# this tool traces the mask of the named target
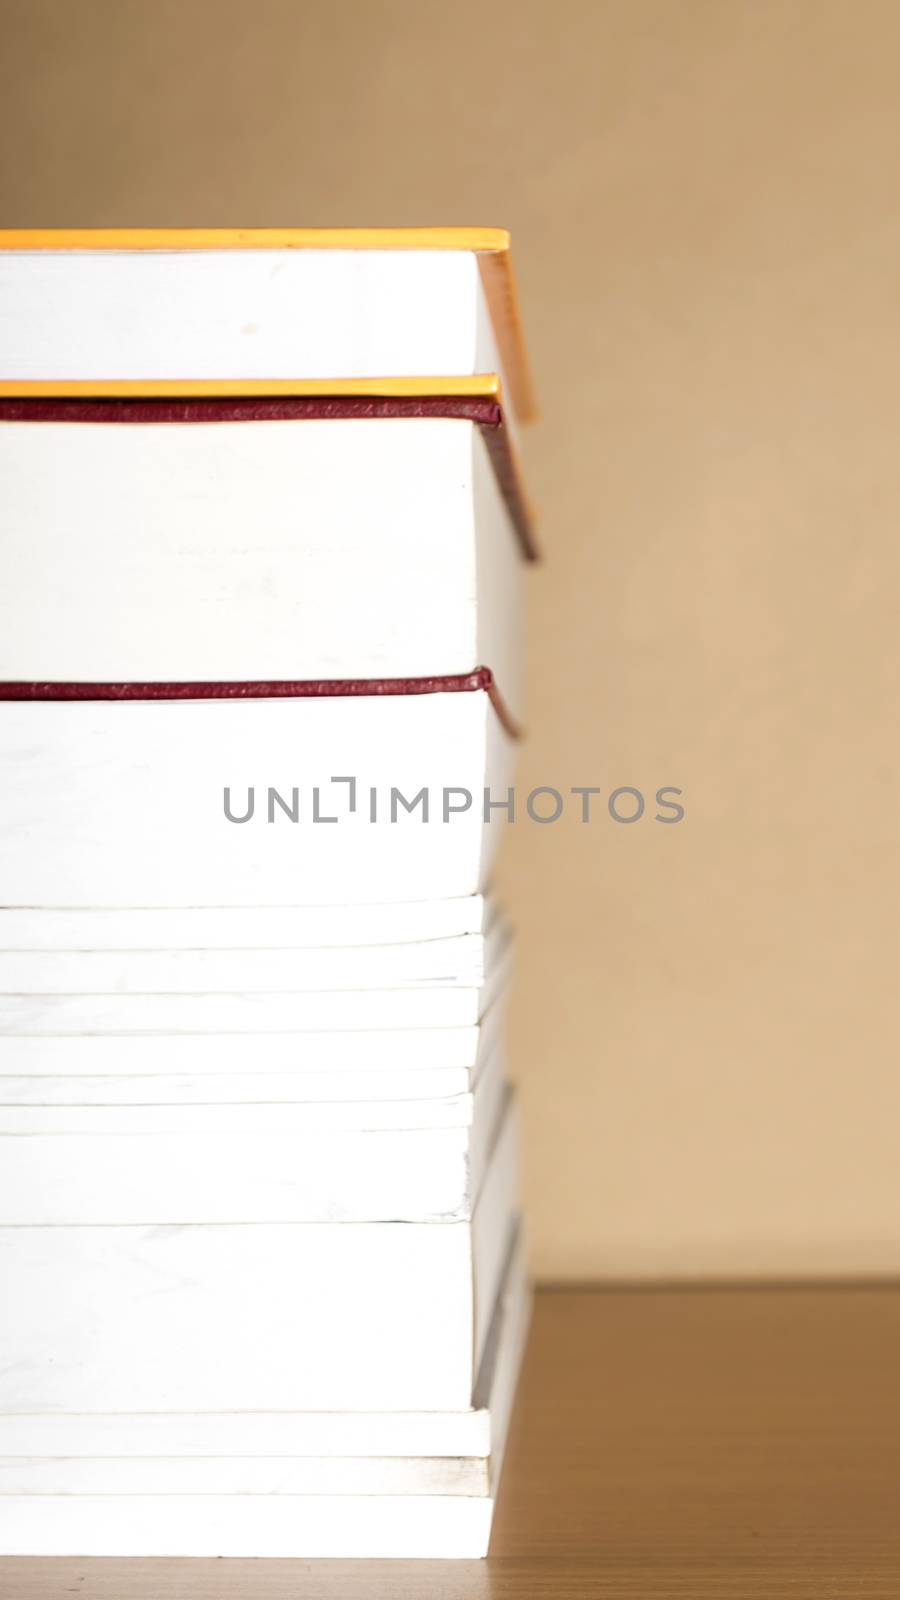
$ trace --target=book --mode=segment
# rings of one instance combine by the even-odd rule
[[[217,1496],[216,1495],[10,1496],[0,1502],[0,1550],[3,1554],[38,1556],[169,1557],[478,1559],[487,1553],[493,1509],[492,1497],[450,1495],[279,1496],[266,1494]]]
[[[0,529],[6,581],[0,590],[0,680],[81,683],[416,679],[466,675],[489,667],[511,719],[522,721],[522,559],[534,553],[530,525],[498,406],[429,401],[410,417],[410,402],[327,402],[93,403],[54,408],[47,402],[0,407]]]
[[[190,992],[207,993],[240,991],[275,992],[427,988],[475,988],[484,982],[487,964],[509,937],[505,922],[497,916],[488,934],[482,932],[443,939],[368,946],[259,947],[255,946],[109,949],[98,948],[0,950],[0,993],[108,993],[123,994]]]
[[[490,676],[474,676],[449,687],[392,685],[393,692],[323,694],[321,685],[297,684],[283,697],[245,692],[224,697],[0,700],[0,879],[6,904],[26,906],[264,906],[466,896],[482,892],[506,813],[493,808],[485,821],[485,789],[501,806],[509,795],[513,745],[492,699]]]
[[[197,950],[262,948],[303,950],[307,947],[409,945],[483,934],[488,909],[481,894],[451,899],[356,904],[197,908],[193,907],[52,908],[0,906],[0,950]]]
[[[500,228],[432,229],[201,229],[5,230],[0,235],[0,379],[7,393],[52,392],[209,392],[214,386],[245,395],[284,386],[292,393],[496,393],[503,373],[516,411],[528,419],[534,407],[519,321],[508,234]]]
[[[18,1057],[0,1049],[0,1063],[22,1070],[2,1075],[0,1102],[3,1106],[42,1107],[59,1106],[101,1106],[260,1105],[321,1104],[358,1107],[367,1119],[390,1116],[437,1118],[441,1106],[465,1125],[470,1115],[475,1071],[468,1067],[397,1069],[364,1072],[324,1071],[316,1066],[314,1053],[310,1051],[311,1069],[287,1073],[267,1072],[263,1042],[231,1036],[231,1043],[240,1042],[245,1066],[260,1062],[258,1069],[241,1072],[178,1073],[159,1071],[152,1073],[95,1070],[89,1073],[28,1073],[25,1069],[39,1063],[56,1067],[72,1063],[73,1051],[54,1054],[53,1049],[25,1050]],[[128,1067],[134,1063],[92,1044],[86,1061],[92,1068]],[[164,1067],[172,1036],[144,1035],[136,1039],[156,1046],[149,1063]],[[78,1035],[46,1040],[48,1047],[79,1043]],[[17,1039],[21,1046],[45,1045],[42,1038]],[[397,1108],[396,1113],[375,1110],[386,1105]],[[117,1046],[114,1034],[103,1042]],[[75,1052],[80,1062],[85,1053]]]
[[[358,1083],[369,1099],[379,1098],[381,1081],[389,1091],[391,1073],[403,1073],[407,1082],[429,1079],[432,1073],[452,1074],[453,1092],[465,1092],[486,1056],[498,1003],[487,1003],[477,1025],[343,1031],[260,1031],[266,1023],[266,1004],[263,1000],[244,1021],[257,1024],[233,1033],[212,1032],[176,1033],[161,1030],[132,1034],[112,1033],[46,1032],[29,1031],[34,1008],[15,1008],[19,1018],[14,1032],[7,1016],[0,1025],[0,1076],[37,1078],[132,1078],[163,1083],[170,1074],[198,1080],[204,1085],[208,1079],[252,1074],[261,1063],[263,1074],[297,1082],[297,1090],[288,1098],[339,1099],[346,1096],[322,1092],[331,1085]]]

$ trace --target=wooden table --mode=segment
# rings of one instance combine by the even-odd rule
[[[485,1563],[410,1563],[15,1560],[0,1561],[0,1595],[11,1600],[334,1600],[573,1600],[606,1595],[621,1600],[725,1600],[900,1596],[900,1288],[811,1289],[720,1291],[545,1291],[539,1295],[497,1515],[492,1557]]]

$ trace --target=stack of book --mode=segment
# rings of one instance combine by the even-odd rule
[[[21,1554],[474,1556],[484,1554],[529,1308],[516,1175],[516,1109],[503,1050],[510,930],[487,893],[496,843],[514,812],[512,761],[521,714],[522,568],[533,547],[513,428],[532,410],[506,235],[496,230],[0,234],[0,470],[4,580],[0,593],[0,1174],[0,1552]]]

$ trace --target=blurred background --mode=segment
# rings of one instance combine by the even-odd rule
[[[595,822],[510,829],[500,876],[521,933],[512,1045],[525,1108],[525,1184],[535,1268],[543,1279],[862,1277],[900,1270],[898,707],[900,700],[900,207],[900,6],[875,0],[452,0],[0,0],[0,220],[4,226],[500,224],[510,227],[543,418],[525,440],[527,477],[540,512],[545,564],[530,575],[530,731],[520,784],[637,786],[648,802],[640,823],[617,826],[600,801]],[[653,822],[660,785],[682,788],[686,819],[674,828]]]

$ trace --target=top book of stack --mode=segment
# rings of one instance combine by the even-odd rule
[[[526,421],[534,412],[533,395],[522,341],[507,232],[491,228],[419,228],[411,229],[196,229],[8,230],[0,232],[0,390],[3,396],[227,396],[478,397],[505,402],[506,412]]]

